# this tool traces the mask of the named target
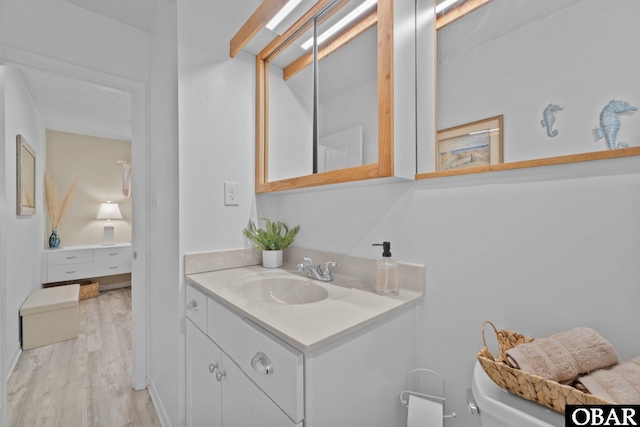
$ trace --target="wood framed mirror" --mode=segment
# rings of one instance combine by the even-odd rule
[[[321,0],[316,2],[288,28],[266,45],[256,56],[256,192],[261,193],[388,177],[415,178],[415,60],[415,27],[398,29],[398,19],[410,17],[415,22],[415,0]]]
[[[457,127],[490,116],[503,115],[503,162],[458,170],[437,170],[437,155],[429,132],[418,132],[418,179],[569,163],[640,155],[640,113],[630,107],[612,114],[612,100],[623,101],[633,107],[640,107],[640,61],[634,47],[640,40],[632,19],[640,13],[640,4],[632,0],[625,0],[604,4],[596,0],[568,0],[548,1],[526,0],[464,0],[450,12],[456,18],[446,25],[439,25],[443,17],[438,14],[437,47],[437,130]],[[610,144],[607,139],[613,137],[629,146]],[[482,7],[456,14],[456,9],[469,9],[475,3]],[[618,129],[617,135],[607,134],[607,125]],[[428,117],[426,113],[418,111],[419,117]]]
[[[16,140],[16,195],[17,215],[22,216],[30,216],[35,215],[36,211],[35,197],[36,169],[36,154],[34,149],[22,135],[17,135]]]

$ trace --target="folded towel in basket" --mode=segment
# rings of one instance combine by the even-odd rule
[[[639,356],[627,362],[615,365],[607,369],[596,370],[589,375],[578,378],[577,382],[585,387],[589,393],[606,401],[618,404],[640,404],[640,356]]]
[[[507,360],[514,367],[538,376],[558,382],[564,382],[572,380],[583,374],[618,363],[618,356],[612,345],[603,337],[591,328],[582,327],[558,333],[546,338],[536,339],[529,343],[518,345],[506,351]]]

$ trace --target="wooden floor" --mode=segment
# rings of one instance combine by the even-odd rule
[[[21,355],[7,386],[9,427],[54,426],[74,427],[91,426],[117,427],[122,426],[161,426],[147,390],[135,391],[131,385],[131,288],[123,288],[99,293],[99,297],[79,302],[79,335],[77,339],[24,351]]]

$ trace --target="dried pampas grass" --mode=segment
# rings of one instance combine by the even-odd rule
[[[45,191],[46,207],[49,217],[50,224],[52,229],[57,229],[62,223],[68,211],[75,194],[79,180],[77,179],[72,183],[63,200],[59,199],[55,182],[45,171]]]

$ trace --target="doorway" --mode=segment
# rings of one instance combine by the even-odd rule
[[[148,246],[147,242],[148,228],[146,203],[147,185],[147,166],[148,150],[146,120],[147,122],[146,88],[144,84],[67,63],[17,51],[13,51],[10,58],[5,61],[6,66],[13,67],[30,76],[45,76],[49,78],[61,79],[80,88],[91,88],[103,93],[107,99],[115,93],[124,94],[128,97],[131,141],[131,183],[132,191],[131,238],[133,259],[132,263],[131,280],[132,361],[131,378],[132,388],[138,391],[147,387],[147,260]],[[5,408],[6,400],[1,404]]]

